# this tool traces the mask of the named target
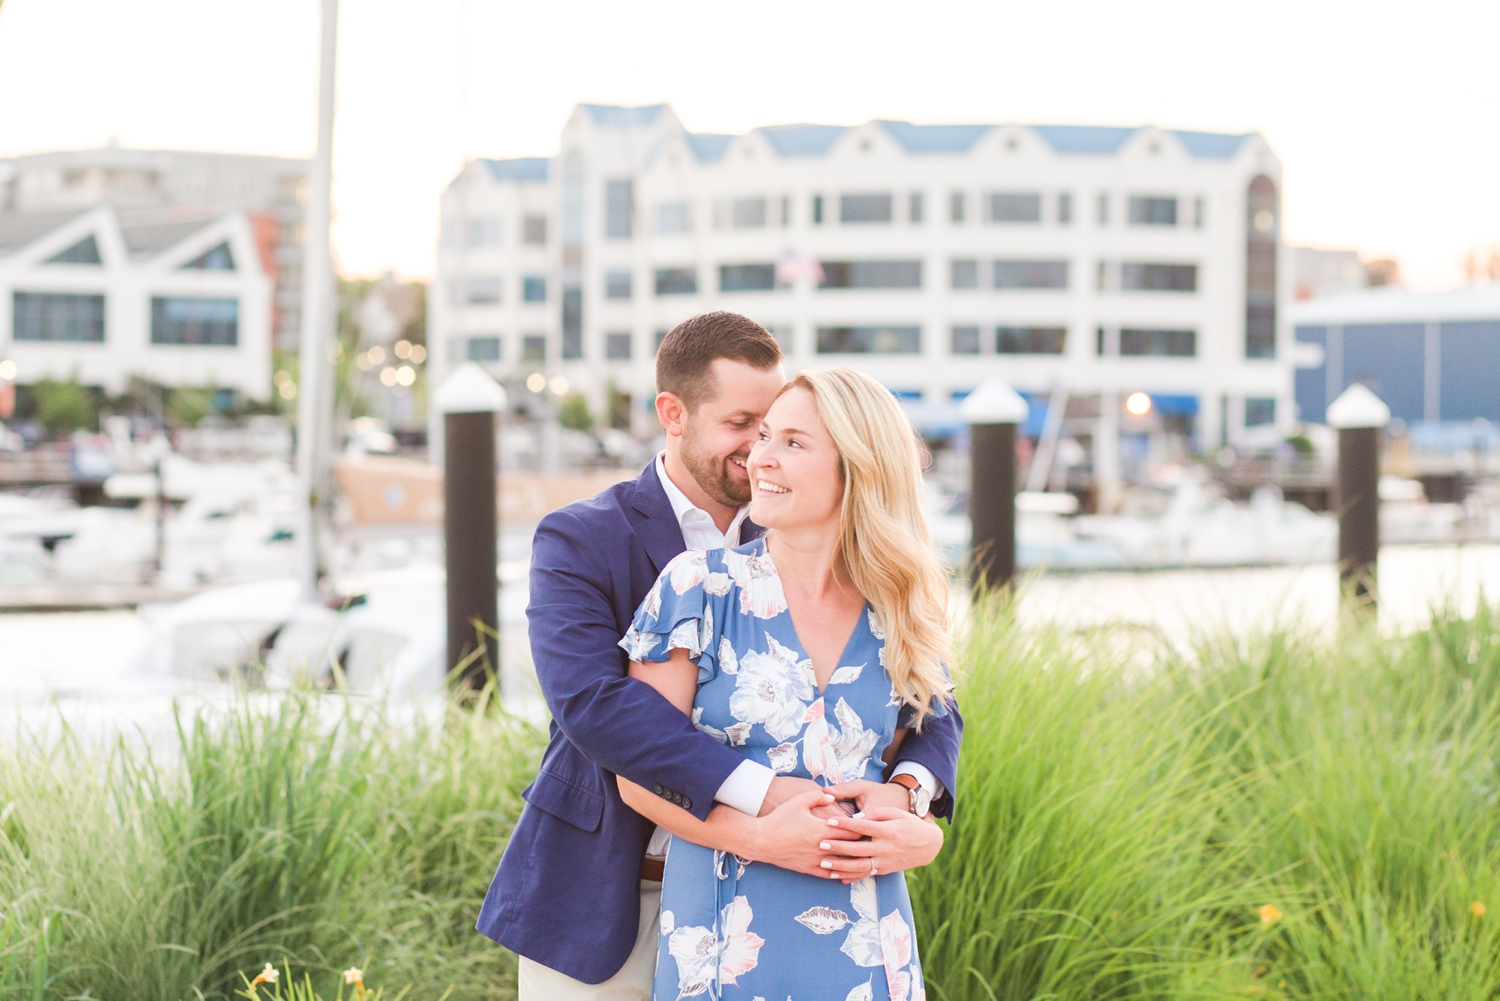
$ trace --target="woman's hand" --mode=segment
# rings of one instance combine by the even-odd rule
[[[864,817],[831,818],[826,823],[840,832],[861,835],[862,841],[828,839],[819,844],[825,854],[820,864],[826,875],[848,884],[870,876],[921,867],[931,863],[942,849],[944,835],[937,823],[929,818],[917,818],[907,809],[877,807],[866,812]]]

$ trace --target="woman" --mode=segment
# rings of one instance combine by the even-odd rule
[[[797,375],[770,407],[748,461],[752,493],[749,517],[768,530],[766,538],[735,549],[688,551],[666,566],[621,643],[632,659],[631,673],[659,690],[702,729],[777,772],[831,785],[862,779],[879,782],[911,724],[945,713],[950,684],[946,577],[933,551],[921,503],[920,465],[913,431],[889,391],[851,369]],[[674,836],[665,869],[655,996],[660,1001],[685,997],[811,1001],[904,1001],[926,998],[904,877],[869,858],[869,876],[847,883],[831,868],[825,878],[745,861]],[[626,803],[674,832],[692,830],[687,813],[620,777],[620,792]]]

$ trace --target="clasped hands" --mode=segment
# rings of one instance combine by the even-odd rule
[[[943,830],[930,818],[919,818],[910,813],[908,792],[903,786],[860,780],[823,788],[810,780],[779,776],[772,783],[756,823],[756,860],[811,875],[840,879],[847,884],[870,876],[925,866],[935,859],[943,844]],[[850,817],[836,803],[837,799],[855,801],[862,816]]]

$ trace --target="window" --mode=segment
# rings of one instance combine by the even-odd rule
[[[1274,424],[1276,416],[1276,398],[1247,397],[1244,402],[1244,423],[1246,427],[1253,427]]]
[[[775,275],[776,267],[774,263],[754,264],[724,265],[719,268],[719,288],[721,292],[761,291],[774,289],[776,281]]]
[[[523,218],[523,229],[522,238],[524,244],[541,246],[546,244],[547,238],[547,221],[546,216],[528,215]]]
[[[1251,181],[1247,195],[1246,296],[1245,357],[1273,359],[1276,353],[1276,264],[1278,229],[1278,201],[1275,183],[1261,174]]]
[[[893,261],[825,261],[821,263],[824,275],[819,288],[921,288],[921,260],[898,260]]]
[[[980,328],[976,326],[953,326],[951,330],[950,350],[953,355],[976,355],[980,353]]]
[[[501,357],[501,338],[496,335],[492,336],[471,337],[467,339],[466,352],[467,360],[478,362],[498,362]]]
[[[952,192],[950,195],[950,222],[957,224],[963,222],[965,218],[965,195],[961,192]]]
[[[1108,225],[1109,217],[1109,196],[1105,193],[1098,193],[1096,203],[1096,220],[1098,225],[1102,227]]]
[[[529,334],[522,337],[521,358],[522,362],[546,362],[546,337],[542,334]]]
[[[1134,225],[1177,226],[1177,199],[1170,197],[1131,196],[1128,201],[1128,223]]]
[[[978,287],[978,261],[973,259],[955,259],[950,262],[950,270],[951,274],[950,283],[953,289],[970,289]]]
[[[177,345],[237,346],[238,300],[213,298],[152,297],[151,340],[153,344]]]
[[[500,241],[500,219],[487,217],[465,219],[464,230],[465,245],[471,248],[496,246]]]
[[[766,325],[766,329],[771,333],[781,349],[783,355],[792,355],[794,343],[793,330],[791,324],[777,324],[775,325]]]
[[[690,205],[686,202],[662,203],[656,207],[656,228],[658,233],[665,234],[685,233],[691,231]]]
[[[633,290],[633,276],[631,270],[619,269],[606,271],[604,276],[605,292],[606,299],[615,300],[628,300],[632,298]]]
[[[1097,262],[1096,275],[1096,289],[1103,292],[1109,288],[1109,274],[1110,270],[1108,262],[1102,259]]]
[[[893,197],[889,194],[845,194],[840,197],[840,223],[887,223],[893,220]]]
[[[823,222],[823,195],[815,195],[812,199],[812,221],[814,225],[821,225]]]
[[[1021,327],[1001,326],[996,328],[996,352],[1002,354],[1023,354],[1062,355],[1065,349],[1066,327]]]
[[[996,260],[994,264],[994,286],[998,289],[1064,289],[1068,287],[1069,261],[1023,260]]]
[[[780,200],[780,223],[783,228],[791,226],[791,200],[789,196],[783,195]]]
[[[731,226],[736,229],[755,228],[762,228],[766,226],[767,218],[767,209],[765,197],[736,198],[731,204]]]
[[[189,262],[183,265],[183,269],[196,269],[216,271],[235,271],[235,265],[232,253],[227,241],[211,248]],[[97,250],[95,250],[95,260],[88,263],[98,263]],[[93,242],[91,236],[88,241]]]
[[[101,295],[22,292],[13,293],[13,339],[19,341],[103,342],[105,296]]]
[[[1123,356],[1151,356],[1194,357],[1196,353],[1196,334],[1195,330],[1122,328],[1119,333],[1119,353]]]
[[[1197,287],[1197,266],[1147,263],[1123,262],[1120,269],[1120,284],[1122,289],[1133,291],[1153,291],[1194,292]]]
[[[1072,223],[1072,200],[1071,193],[1064,192],[1057,195],[1057,220],[1059,224],[1066,225]]]
[[[605,360],[621,360],[628,361],[631,356],[631,334],[627,331],[619,331],[605,333]]]
[[[1041,195],[1034,193],[992,193],[990,197],[990,220],[999,223],[1026,222],[1039,222],[1041,215]]]
[[[102,263],[95,235],[90,235],[47,259],[45,263],[54,264],[71,264],[98,265]],[[223,247],[227,253],[227,244]],[[232,270],[232,264],[228,270]]]
[[[817,332],[817,354],[861,353],[866,354],[919,354],[921,350],[921,331],[919,326],[850,326],[846,327],[818,327]]]
[[[581,287],[564,287],[563,293],[561,341],[561,357],[565,360],[582,359],[583,296]]]
[[[695,268],[667,268],[655,270],[655,290],[657,296],[674,295],[688,295],[697,293],[697,274]]]
[[[465,287],[465,298],[467,303],[471,305],[493,305],[501,302],[501,278],[497,276],[479,276],[468,278]]]
[[[661,345],[669,331],[665,329],[659,329],[655,331],[654,338],[654,351],[659,351]]]
[[[924,220],[924,195],[920,192],[911,192],[908,199],[908,212],[909,222],[913,224],[921,224]]]
[[[541,303],[546,302],[546,280],[544,276],[534,275],[523,276],[522,298],[524,302]]]
[[[610,239],[630,239],[633,234],[633,182],[627,178],[605,181],[605,238]]]
[[[1201,196],[1194,199],[1194,227],[1200,229],[1204,226],[1205,214],[1205,210],[1204,200]]]

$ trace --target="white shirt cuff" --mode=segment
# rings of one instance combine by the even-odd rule
[[[942,797],[945,791],[943,785],[927,767],[919,763],[906,761],[902,761],[897,764],[893,770],[892,777],[903,774],[908,774],[915,778],[922,787],[928,792],[931,799],[936,800]]]
[[[731,807],[752,817],[758,816],[776,773],[772,769],[748,759],[739,764],[729,777],[725,779],[715,794],[715,801]]]

